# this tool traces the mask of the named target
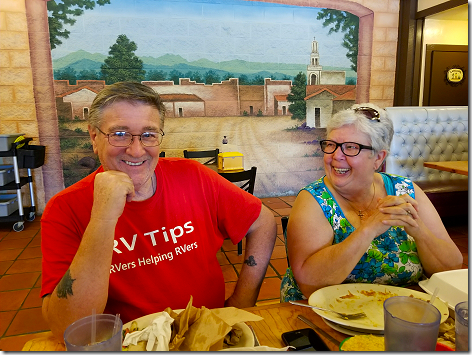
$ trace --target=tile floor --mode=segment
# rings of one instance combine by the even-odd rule
[[[26,222],[25,229],[21,232],[13,232],[11,223],[0,223],[0,351],[20,351],[25,343],[32,338],[39,337],[49,329],[41,314],[41,300],[39,296],[41,277],[40,222],[38,217],[34,222]],[[258,299],[257,305],[279,302],[279,290],[281,279],[287,267],[286,257],[281,225],[281,217],[289,215],[295,196],[262,199],[263,203],[272,210],[277,223],[277,239],[267,272]],[[235,285],[244,258],[237,255],[237,247],[228,240],[223,243],[222,249],[217,255],[225,277],[227,294],[231,293]],[[448,231],[464,255],[464,268],[468,268],[468,221],[457,222],[448,224]]]

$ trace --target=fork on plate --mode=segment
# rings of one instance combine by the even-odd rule
[[[349,314],[335,311],[330,309],[327,309],[319,307],[293,301],[288,301],[292,304],[307,307],[324,311],[331,312],[336,314],[342,318],[347,320],[351,320],[363,318],[367,316],[364,312],[354,313]]]

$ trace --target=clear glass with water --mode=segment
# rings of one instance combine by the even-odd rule
[[[455,339],[456,351],[467,351],[467,353],[469,349],[468,342],[468,301],[464,301],[466,302],[461,302],[456,305],[455,310]]]

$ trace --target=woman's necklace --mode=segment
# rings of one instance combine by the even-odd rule
[[[355,207],[351,202],[350,200],[341,195],[349,204],[353,209],[358,211],[357,214],[361,220],[367,215],[367,211],[368,211],[374,199],[375,195],[375,181],[373,184],[374,188],[374,192],[371,200],[369,204],[364,210],[360,210],[356,208]]]

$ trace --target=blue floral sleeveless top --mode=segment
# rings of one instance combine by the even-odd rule
[[[423,273],[423,268],[419,259],[414,239],[406,233],[403,227],[394,226],[374,239],[368,249],[343,283],[374,283],[401,286],[418,283]],[[302,189],[310,192],[320,205],[334,232],[333,244],[338,244],[348,237],[355,229],[346,218],[343,212],[323,181],[324,176]],[[391,174],[381,173],[387,194],[399,196],[405,194],[415,197],[413,183],[409,179]],[[294,278],[291,268],[288,268],[281,285],[281,301],[297,300],[305,298],[299,289]]]

